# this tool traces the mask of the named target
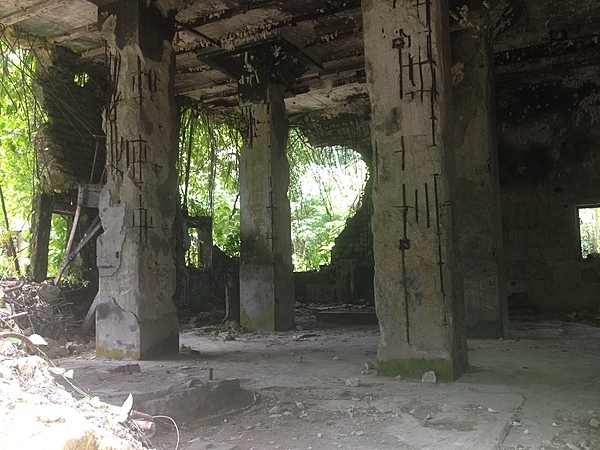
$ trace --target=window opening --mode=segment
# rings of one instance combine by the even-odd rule
[[[87,73],[83,72],[84,73],[78,73],[74,75],[74,79],[73,81],[80,87],[84,87],[87,83],[89,80],[89,76]]]
[[[581,257],[585,259],[600,258],[600,206],[595,206],[591,207],[578,207],[579,226],[580,246]]]

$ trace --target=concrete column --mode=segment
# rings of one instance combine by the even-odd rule
[[[47,278],[49,241],[52,224],[52,200],[51,195],[45,192],[40,192],[34,199],[34,207],[32,221],[32,234],[30,248],[30,266],[28,274],[34,282],[40,283]]]
[[[283,98],[283,87],[269,83],[268,86],[257,86],[255,90],[242,97],[242,104],[248,127],[244,145],[241,151],[240,173],[241,230],[240,303],[241,308],[240,321],[243,326],[253,330],[282,330],[292,328],[294,319],[294,287],[292,275],[290,206],[287,194],[289,183],[289,166],[285,152],[289,126]],[[252,98],[251,102],[244,99]]]
[[[149,3],[143,0],[119,0],[99,8],[100,27],[108,45],[108,69],[112,88],[110,102],[105,114],[104,123],[107,139],[107,181],[101,193],[99,210],[104,232],[97,241],[100,282],[96,318],[96,350],[98,355],[113,358],[147,358],[178,351],[178,323],[173,298],[176,284],[175,267],[172,251],[172,229],[177,207],[177,177],[175,168],[177,155],[177,116],[174,93],[174,54],[171,44],[174,31],[174,13],[161,8],[162,1]]]
[[[362,4],[367,83],[372,108],[373,176],[373,245],[375,265],[375,300],[381,335],[378,351],[378,374],[419,378],[427,371],[433,370],[441,381],[457,379],[467,368],[467,356],[462,279],[457,253],[453,209],[456,198],[454,191],[456,178],[449,128],[449,110],[451,106],[450,56],[447,3],[441,0],[364,0]]]
[[[471,28],[452,33],[454,133],[458,188],[457,214],[459,221],[459,245],[463,274],[467,336],[475,338],[501,338],[507,335],[508,315],[499,266],[502,248],[502,239],[497,152],[492,51],[487,31],[481,31]]]

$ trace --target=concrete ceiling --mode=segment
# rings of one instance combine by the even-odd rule
[[[364,110],[366,98],[361,9],[361,0],[212,0],[181,0],[176,20],[178,29],[174,41],[177,65],[176,92],[197,99],[216,109],[237,106],[236,80],[222,71],[202,61],[198,56],[213,50],[225,50],[260,41],[282,30],[293,34],[296,43],[321,62],[322,68],[310,70],[288,85],[286,103],[291,116],[317,111],[336,111],[346,113],[355,108]],[[600,3],[596,0],[471,0],[466,2],[451,1],[451,27],[455,30],[466,23],[496,27],[498,33],[494,42],[496,76],[501,82],[532,83],[553,77],[560,77],[565,70],[600,64]],[[97,29],[97,5],[87,0],[1,0],[0,5],[0,24],[14,26],[54,43],[67,46],[85,57],[102,61],[104,56],[101,36]]]

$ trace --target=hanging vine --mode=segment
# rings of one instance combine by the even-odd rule
[[[241,132],[242,126],[241,118],[233,114],[209,112],[198,102],[187,102],[180,107],[180,156],[179,160],[180,188],[183,209],[189,217],[204,216],[212,217],[213,223],[213,237],[215,244],[231,256],[239,256],[239,230],[238,185],[239,155],[242,142]]]
[[[31,49],[40,43],[21,31],[11,28],[1,28],[0,33],[0,59],[2,74],[0,78],[0,157],[2,161],[0,168],[0,184],[4,197],[3,219],[0,224],[2,248],[9,251],[0,251],[0,277],[15,276],[14,268],[22,269],[15,260],[19,255],[15,242],[11,242],[15,233],[25,235],[29,228],[32,200],[39,182],[39,173],[36,161],[34,145],[34,136],[43,116],[33,94],[33,83],[36,71],[36,59]]]

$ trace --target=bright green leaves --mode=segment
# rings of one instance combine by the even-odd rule
[[[39,111],[34,100],[32,85],[36,62],[32,53],[9,44],[0,35],[0,65],[1,69],[0,86],[0,161],[0,181],[6,205],[6,214],[9,224],[10,231],[28,231],[31,217],[31,201],[37,182],[33,138],[38,120]],[[0,252],[0,275],[11,275],[12,261],[5,252]],[[3,212],[0,222],[0,230],[6,232],[5,218]]]

